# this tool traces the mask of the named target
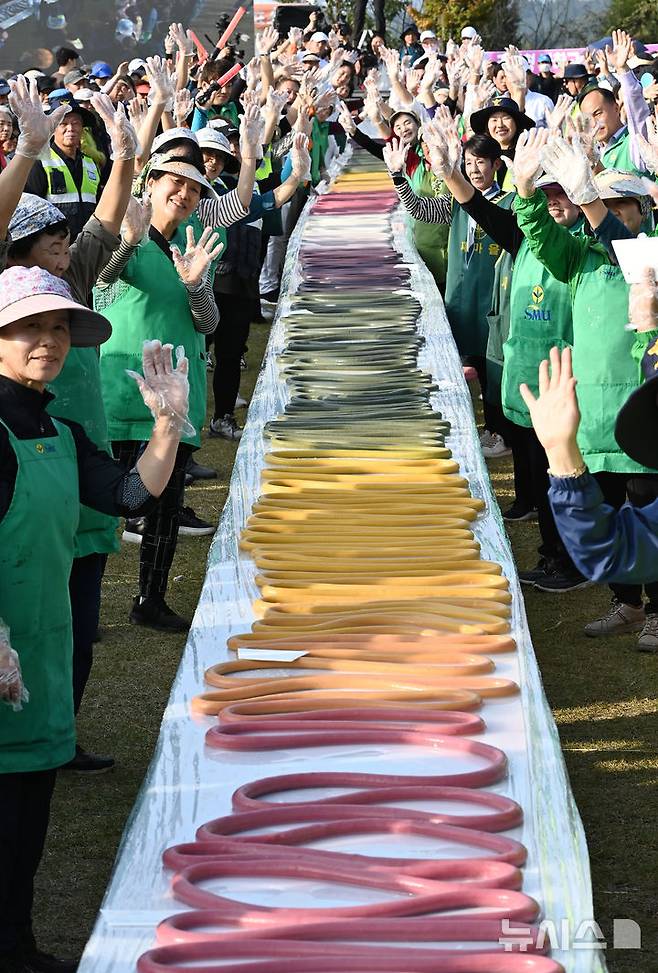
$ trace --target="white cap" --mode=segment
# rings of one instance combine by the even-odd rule
[[[44,72],[34,69],[24,72],[25,77],[30,80],[33,78],[45,77],[46,76]]]
[[[463,28],[461,32],[461,39],[473,39],[478,36],[477,31],[475,28],[469,25]]]
[[[15,116],[11,110],[7,105],[0,105],[0,114],[5,115],[13,120]]]
[[[93,96],[99,92],[91,89],[84,88],[80,89],[74,93],[74,99],[79,102],[90,101]]]
[[[223,152],[232,156],[231,146],[226,136],[219,130],[209,127],[205,127],[196,131],[195,135],[200,147]]]
[[[301,59],[301,63],[306,62],[308,63],[313,62],[320,62],[319,56],[310,52],[306,52]]]
[[[166,130],[158,135],[153,141],[151,151],[152,154],[163,151],[164,147],[171,142],[180,139],[185,139],[198,144],[197,136],[190,129],[183,127]]]
[[[128,73],[131,74],[140,68],[146,69],[147,65],[145,60],[137,58],[135,58],[129,62],[128,69]]]
[[[329,39],[327,34],[321,31],[317,31],[311,36],[310,40],[313,42],[318,42],[322,41],[327,43]]]
[[[436,39],[436,34],[431,30],[424,30],[420,36],[420,40],[421,44],[424,40]]]

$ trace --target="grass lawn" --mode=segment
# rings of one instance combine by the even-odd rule
[[[557,722],[574,791],[588,837],[597,917],[606,936],[612,937],[612,918],[632,918],[642,926],[644,952],[608,952],[610,973],[655,973],[658,938],[658,722],[656,715],[658,657],[634,652],[634,637],[593,640],[582,635],[583,625],[607,607],[607,589],[595,586],[575,593],[552,596],[531,591],[525,595],[529,622],[548,697]],[[79,740],[86,749],[115,756],[117,765],[113,772],[94,778],[62,774],[57,786],[46,852],[37,880],[36,931],[43,946],[67,956],[81,950],[90,934],[110,873],[120,836],[151,757],[161,718],[185,640],[130,626],[127,619],[138,572],[138,546],[123,543],[120,554],[110,558],[103,591],[102,638],[79,719]],[[191,618],[201,588],[210,538],[182,538],[173,564],[168,601],[174,609]],[[218,469],[218,479],[188,489],[185,499],[202,518],[217,523],[223,506],[237,444],[208,438],[199,455],[200,462]],[[537,527],[528,523],[510,526],[510,537],[520,568],[535,566]],[[254,386],[268,335],[268,328],[255,324],[249,341],[249,370],[244,374],[241,392],[248,398]],[[492,479],[502,507],[509,504],[512,490],[511,465],[505,458],[491,464]]]

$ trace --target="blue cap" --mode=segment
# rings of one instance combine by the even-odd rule
[[[110,65],[107,62],[97,61],[92,64],[90,74],[91,77],[100,78],[109,78],[113,76],[113,71]]]
[[[0,95],[6,95],[10,93],[10,87],[8,83],[4,78],[0,78]]]
[[[538,63],[545,63],[552,64],[552,59],[550,55],[546,53],[543,54],[538,57]]]
[[[48,96],[49,102],[55,99],[63,101],[69,100],[72,105],[73,101],[73,96],[67,88],[58,88],[50,92]]]

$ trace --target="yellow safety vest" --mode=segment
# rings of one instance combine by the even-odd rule
[[[80,203],[92,204],[95,208],[100,181],[100,173],[95,162],[87,156],[82,156],[82,183],[79,190],[76,185],[72,175],[65,161],[51,148],[48,158],[41,161],[48,181],[48,191],[45,198],[63,211],[65,215],[73,208],[77,211]]]

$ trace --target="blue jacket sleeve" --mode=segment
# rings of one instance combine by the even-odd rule
[[[205,110],[197,105],[195,108],[191,127],[191,131],[195,132],[202,128],[204,128],[207,124],[208,119],[206,110]]]
[[[588,472],[577,478],[550,478],[549,498],[559,532],[568,551],[579,570],[590,580],[635,584],[658,580],[658,500],[640,509],[626,504],[618,511],[604,503],[602,492],[596,481]]]

